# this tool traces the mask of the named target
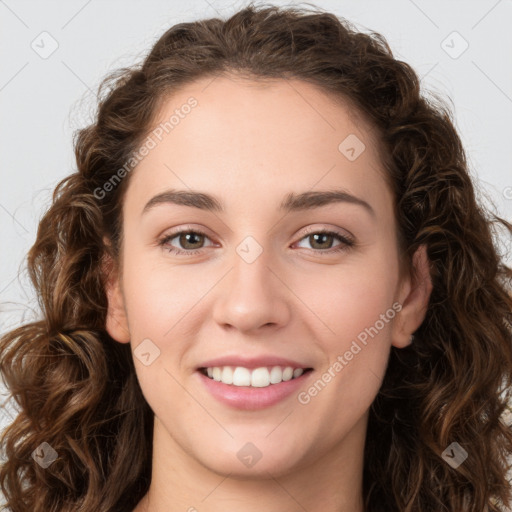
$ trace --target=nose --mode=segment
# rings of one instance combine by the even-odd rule
[[[268,252],[264,250],[255,260],[249,263],[237,253],[233,256],[231,269],[219,284],[213,312],[214,320],[224,329],[236,329],[247,333],[258,330],[264,327],[268,329],[277,329],[283,327],[290,319],[290,300],[293,295],[279,271],[270,259]]]

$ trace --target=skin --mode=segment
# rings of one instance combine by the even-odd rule
[[[313,85],[297,80],[264,83],[228,76],[198,80],[165,99],[154,126],[166,120],[193,95],[199,103],[141,162],[133,172],[124,200],[121,268],[110,276],[107,294],[110,302],[106,328],[115,341],[132,344],[132,351],[147,337],[160,349],[160,354],[148,367],[134,357],[137,375],[145,397],[155,414],[152,482],[149,492],[136,508],[136,512],[221,512],[275,510],[287,512],[362,512],[363,451],[369,408],[382,384],[391,345],[403,349],[424,319],[432,286],[424,247],[419,248],[412,261],[419,274],[400,273],[392,193],[387,186],[371,128],[349,106],[336,103]],[[308,390],[366,328],[371,326],[397,302],[402,308],[308,404],[300,404],[295,393],[276,405],[257,411],[238,410],[218,402],[204,388],[195,369],[204,361],[226,354],[254,355],[271,354],[303,361],[314,369],[300,390]],[[277,206],[288,193],[342,188],[372,205],[374,217],[358,204],[340,202],[306,211],[280,213]],[[225,203],[225,213],[214,213],[182,205],[159,204],[142,215],[143,207],[152,197],[170,188],[199,190],[215,195]],[[157,242],[174,229],[183,227],[207,232],[187,246],[185,239],[176,236],[167,245],[186,251],[197,247],[198,254],[174,255]],[[252,236],[264,251],[249,265],[235,250],[246,236]],[[355,134],[367,148],[352,162],[337,147],[350,134]],[[310,234],[326,228],[354,238],[357,245],[332,253],[342,242],[334,237],[316,241]],[[249,441],[263,454],[253,467],[245,467],[236,454]]]

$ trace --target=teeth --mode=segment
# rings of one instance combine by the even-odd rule
[[[276,384],[296,378],[302,375],[304,371],[302,368],[282,367],[278,366],[270,367],[262,367],[251,370],[243,367],[236,367],[227,366],[223,367],[206,368],[206,375],[216,381],[231,385],[238,386],[267,387],[272,384]]]
[[[229,384],[233,384],[233,370],[232,368],[228,366],[229,367],[224,367],[221,374],[221,381],[224,383]]]
[[[241,367],[236,367],[233,373],[233,380],[232,384],[236,386],[251,386],[251,373],[248,369]]]

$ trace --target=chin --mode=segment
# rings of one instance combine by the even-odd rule
[[[284,443],[282,438],[276,437],[272,439],[267,437],[267,430],[260,432],[258,436],[248,436],[236,434],[230,431],[235,436],[222,446],[220,441],[206,435],[203,439],[207,439],[208,444],[204,447],[204,442],[191,442],[196,460],[203,466],[220,475],[243,479],[254,478],[269,479],[269,473],[273,476],[290,472],[299,462],[303,455],[304,447],[294,442],[287,436],[288,442]],[[301,454],[296,448],[301,446]]]

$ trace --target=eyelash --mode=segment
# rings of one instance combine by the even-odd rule
[[[346,251],[355,246],[354,240],[335,231],[327,230],[311,230],[302,237],[299,242],[314,234],[320,234],[333,236],[339,240],[341,244],[333,248],[324,250],[314,249],[307,249],[321,255],[332,254]],[[183,229],[165,236],[158,242],[158,246],[164,247],[169,253],[173,253],[177,255],[194,255],[200,252],[203,249],[189,250],[184,250],[178,249],[172,246],[168,246],[169,242],[181,234],[197,234],[209,238],[204,232],[194,229]]]

